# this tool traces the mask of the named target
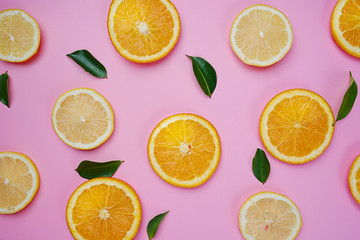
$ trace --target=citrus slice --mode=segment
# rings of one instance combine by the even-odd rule
[[[328,146],[333,136],[334,128],[332,125],[334,122],[334,117],[331,109],[327,102],[322,97],[315,93],[308,90],[300,89],[291,89],[278,94],[267,104],[261,116],[259,125],[261,139],[266,149],[276,158],[282,161],[295,164],[301,164],[312,160],[318,157]]]
[[[78,88],[66,92],[58,98],[54,106],[52,114],[52,122],[54,130],[61,140],[68,145],[74,148],[86,150],[96,148],[106,141],[111,135],[114,129],[114,114],[111,106],[105,98],[93,89],[83,88]]]
[[[0,12],[0,59],[5,61],[12,62],[22,62],[28,59],[36,53],[38,49],[40,42],[40,30],[38,25],[36,21],[28,14],[22,10],[16,9],[8,9]]]
[[[349,172],[348,181],[350,190],[355,200],[360,204],[360,154],[353,162]]]
[[[360,59],[360,2],[352,0],[339,0],[335,6],[332,13],[331,20],[331,31],[333,38],[339,47],[349,54]]]
[[[115,239],[128,240],[134,238],[139,228],[142,213],[140,201],[136,193],[132,187],[126,183],[118,179],[107,177],[102,177],[90,180],[82,184],[74,191],[69,200],[66,209],[66,215],[67,223],[71,233],[76,240],[111,240]]]
[[[276,9],[269,6],[259,4],[251,6],[242,11],[235,19],[232,25],[230,35],[230,40],[232,48],[236,55],[245,63],[249,65],[258,66],[262,67],[271,65],[281,60],[291,48],[293,40],[293,32],[289,21],[283,13]]]
[[[32,201],[36,194],[38,190],[40,181],[38,172],[36,167],[30,158],[22,154],[14,152],[0,152],[0,214],[10,214],[18,212],[24,208]]]
[[[176,114],[163,120],[156,126],[151,135],[148,144],[148,155],[151,166],[158,176],[170,184],[181,187],[190,188],[198,186],[202,184],[210,178],[215,171],[218,165],[221,151],[220,140],[217,131],[209,121],[199,116],[192,114]]]
[[[108,15],[108,30],[112,43],[121,55],[130,61],[142,63],[155,61],[167,55],[174,47],[179,37],[180,31],[180,20],[179,15],[174,5],[169,0],[113,0],[110,7]]]
[[[297,207],[290,199],[283,195],[272,192],[260,192],[247,199],[240,209],[239,218],[239,224],[242,235],[247,240],[286,240],[295,239],[301,227],[302,223],[300,213]]]

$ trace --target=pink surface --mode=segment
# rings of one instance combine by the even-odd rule
[[[0,105],[0,151],[18,151],[32,158],[39,170],[41,179],[39,192],[31,204],[19,213],[12,215],[0,215],[0,240],[49,239],[56,240],[72,239],[65,220],[65,210],[68,199],[75,188],[85,181],[74,170],[82,160],[105,161],[115,159],[126,160],[114,176],[127,182],[136,190],[141,200],[143,209],[143,219],[136,239],[147,239],[146,228],[148,221],[158,213],[171,210],[160,226],[155,239],[243,239],[238,227],[238,212],[243,202],[254,193],[267,190],[285,194],[294,201],[300,209],[303,225],[297,239],[358,239],[360,207],[352,197],[347,184],[348,171],[352,162],[360,152],[359,122],[360,116],[359,98],[355,103],[354,108],[347,118],[337,123],[333,139],[328,149],[318,159],[303,165],[292,165],[284,163],[267,154],[271,165],[271,174],[264,186],[252,174],[251,163],[257,147],[264,148],[259,137],[258,124],[260,115],[267,102],[279,92],[293,88],[305,88],[316,92],[326,99],[336,115],[343,96],[349,84],[348,71],[352,71],[354,78],[360,83],[359,60],[343,52],[333,41],[330,31],[330,16],[336,0],[299,1],[277,0],[266,1],[236,0],[215,1],[203,0],[186,1],[172,0],[181,17],[182,30],[177,45],[167,57],[153,64],[135,64],[121,57],[112,45],[107,32],[107,15],[111,0],[67,0],[57,1],[35,0],[0,0],[0,10],[11,8],[23,9],[34,17],[40,26],[42,36],[39,53],[28,62],[20,64],[0,62],[0,74],[8,70],[11,108]],[[209,181],[196,189],[182,189],[168,184],[159,178],[150,167],[147,157],[147,142],[153,128],[165,117],[182,112],[195,113],[208,119],[218,130],[222,144],[222,155],[218,169]],[[229,40],[229,33],[232,22],[240,11],[255,3],[267,4],[284,12],[292,24],[294,35],[292,48],[282,61],[268,68],[249,67],[241,62],[232,51]],[[70,148],[59,139],[53,130],[51,122],[51,111],[56,100],[63,92],[78,87],[87,87],[95,89],[105,96],[112,105],[115,113],[115,129],[111,138],[99,148],[89,151],[83,151]],[[218,74],[218,85],[211,99],[204,95],[193,74],[190,60],[184,54],[203,57],[213,65]],[[108,79],[98,79],[88,74],[65,55],[79,49],[87,49],[108,69]]]

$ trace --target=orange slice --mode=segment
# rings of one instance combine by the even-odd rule
[[[260,192],[250,197],[241,207],[239,215],[239,224],[242,235],[247,240],[286,240],[295,239],[301,227],[302,223],[300,213],[297,207],[290,199],[283,195],[271,192]]]
[[[52,121],[54,130],[61,140],[68,145],[74,148],[86,150],[96,148],[106,141],[111,135],[114,129],[114,114],[111,106],[104,97],[94,90],[86,88],[78,88],[66,92],[58,98],[54,106],[52,114]]]
[[[331,31],[333,38],[339,47],[349,54],[355,57],[360,58],[360,0],[339,0],[335,6],[331,18]]]
[[[352,194],[352,195],[356,201],[360,204],[360,154],[354,161],[350,169],[348,179],[349,187]]]
[[[14,152],[0,152],[0,214],[10,214],[18,212],[24,208],[32,201],[36,194],[38,190],[40,181],[38,172],[36,167],[30,158],[22,154]]]
[[[198,186],[202,184],[210,178],[215,171],[219,162],[221,149],[219,136],[216,130],[210,122],[199,116],[192,114],[176,114],[163,120],[156,126],[151,135],[148,144],[148,155],[151,166],[158,176],[170,184],[181,187],[190,188]]]
[[[261,139],[266,149],[276,158],[282,161],[295,164],[305,163],[318,157],[328,146],[333,136],[334,128],[332,125],[334,122],[334,117],[331,109],[327,102],[322,97],[315,93],[308,90],[300,89],[291,89],[283,92],[277,95],[268,103],[263,112],[260,119],[260,133]]]
[[[95,178],[80,185],[72,194],[68,202],[66,210],[66,215],[67,223],[73,237],[77,240],[111,240],[115,239],[124,240],[129,240],[134,238],[139,228],[142,213],[140,201],[136,193],[132,187],[126,183],[120,180],[113,178],[103,177],[101,178]]]
[[[142,63],[155,61],[164,57],[173,49],[179,37],[180,31],[180,20],[179,15],[174,5],[169,0],[113,0],[110,7],[108,15],[108,30],[112,43],[121,55],[130,61]]]
[[[283,13],[276,9],[269,6],[259,4],[251,6],[242,11],[235,19],[232,25],[230,35],[230,42],[233,50],[238,57],[245,63],[249,65],[258,66],[262,67],[271,65],[281,60],[291,48],[293,40],[293,32],[289,21]]]
[[[16,9],[8,9],[0,12],[0,59],[5,61],[12,62],[21,62],[25,61],[31,57],[37,52],[40,42],[40,30],[38,25],[36,21],[28,14],[22,10]]]

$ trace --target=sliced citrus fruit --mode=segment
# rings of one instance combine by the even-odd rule
[[[232,48],[236,55],[245,63],[249,65],[258,66],[262,67],[271,65],[281,60],[291,48],[293,40],[293,32],[289,21],[283,13],[276,9],[269,6],[259,4],[251,6],[242,11],[235,19],[232,25],[230,35],[230,40]]]
[[[190,188],[198,186],[202,184],[210,178],[215,171],[218,165],[221,151],[220,140],[217,131],[209,121],[199,116],[192,114],[176,114],[163,120],[156,126],[151,135],[148,144],[148,155],[151,166],[158,176],[170,184],[181,187]]]
[[[71,233],[76,240],[111,240],[115,239],[128,240],[134,238],[139,228],[142,213],[140,201],[136,193],[132,187],[126,183],[118,179],[107,177],[102,177],[90,180],[82,184],[74,191],[69,200],[66,209],[66,215],[67,223]]]
[[[332,13],[331,20],[331,31],[333,38],[339,47],[349,54],[355,57],[360,58],[360,0],[339,0],[335,6]]]
[[[108,15],[108,30],[112,43],[121,55],[130,61],[143,63],[148,62],[152,62],[164,57],[173,49],[179,37],[180,31],[180,20],[179,15],[174,5],[169,0],[113,0],[110,7]]]
[[[360,204],[360,154],[353,162],[349,172],[348,181],[350,190],[355,200]]]
[[[105,98],[93,89],[85,88],[78,88],[66,92],[58,98],[54,106],[52,114],[52,122],[54,130],[61,140],[68,145],[74,148],[86,150],[96,148],[106,141],[111,135],[114,129],[114,114],[111,106]]]
[[[40,30],[38,25],[36,21],[28,14],[22,10],[16,9],[8,9],[0,12],[0,59],[5,61],[12,62],[22,62],[28,59],[36,53],[38,49],[40,42]]]
[[[302,222],[299,210],[293,202],[287,196],[272,192],[260,192],[247,199],[240,209],[239,218],[239,224],[242,235],[247,240],[286,240],[295,239],[301,227]]]
[[[334,122],[334,117],[331,109],[327,102],[320,96],[312,91],[301,89],[291,89],[278,94],[267,104],[261,116],[259,125],[261,139],[268,152],[278,159],[285,162],[296,164],[304,163],[312,160],[318,157],[328,146],[333,136],[334,128],[332,125]]]
[[[36,167],[30,158],[22,154],[14,152],[0,152],[0,214],[11,214],[19,211],[26,207],[34,198],[38,190],[40,181],[38,172]]]

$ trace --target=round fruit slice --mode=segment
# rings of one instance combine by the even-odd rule
[[[80,185],[72,194],[68,202],[66,210],[66,215],[67,223],[73,237],[77,240],[111,240],[115,239],[128,240],[133,239],[138,231],[141,220],[141,213],[142,213],[140,201],[136,193],[130,185],[118,179],[107,177],[103,177],[90,180]]]
[[[180,31],[180,20],[179,15],[174,5],[169,0],[154,0],[150,1],[136,0],[113,0],[110,7],[108,15],[108,30],[112,43],[120,54],[128,60],[141,63],[152,62],[164,57],[173,49],[179,37]]]
[[[360,34],[360,2],[351,0],[339,0],[335,6],[331,18],[331,31],[333,38],[339,47],[349,54],[355,57],[360,58],[360,42],[359,38]]]
[[[0,152],[0,214],[11,214],[19,211],[26,207],[34,198],[38,190],[40,181],[38,172],[36,167],[30,158],[22,154],[14,152]]]
[[[260,192],[250,197],[241,207],[239,215],[239,224],[242,235],[247,240],[286,240],[295,239],[301,227],[301,218],[299,210],[293,202],[287,197],[277,193],[269,192]]]
[[[36,53],[38,49],[40,42],[40,30],[38,25],[34,19],[28,14],[22,10],[16,9],[8,9],[0,12],[0,59],[5,61],[12,62],[22,62],[28,59]]]
[[[352,195],[356,201],[360,204],[360,154],[354,161],[350,169],[348,179],[349,187],[352,194]]]
[[[165,181],[173,185],[181,187],[190,188],[198,186],[202,184],[210,178],[215,171],[219,162],[221,149],[219,136],[216,130],[209,121],[199,116],[192,114],[178,114],[169,117],[163,120],[156,126],[151,135],[148,144],[148,155],[151,166],[156,173]]]
[[[232,48],[236,55],[245,63],[249,65],[258,66],[262,67],[271,65],[281,60],[290,49],[293,41],[293,32],[289,21],[285,15],[277,9],[264,5],[254,5],[245,9],[237,16],[232,25],[230,35],[230,40]]]
[[[332,125],[334,122],[334,117],[331,109],[327,102],[322,97],[315,93],[308,90],[300,89],[291,89],[283,92],[277,95],[268,103],[263,112],[260,119],[260,133],[261,139],[266,149],[270,153],[276,158],[282,161],[295,164],[301,164],[312,160],[318,157],[328,146],[333,136],[334,128]]]
[[[56,133],[63,142],[74,148],[86,150],[96,148],[106,141],[111,135],[114,129],[114,114],[111,106],[104,97],[94,90],[86,88],[78,88],[66,92],[58,98],[53,109],[52,118],[53,127]]]

